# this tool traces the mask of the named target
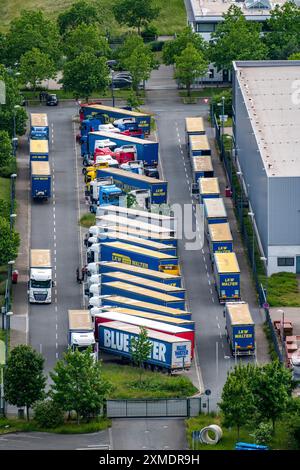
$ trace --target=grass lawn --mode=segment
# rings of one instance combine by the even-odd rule
[[[197,390],[186,376],[173,376],[166,374],[144,370],[142,376],[142,387],[139,386],[139,368],[119,363],[103,362],[103,376],[112,383],[113,389],[109,398],[114,399],[133,399],[177,398],[190,396],[196,393]]]
[[[16,419],[13,418],[9,419],[2,418],[0,421],[0,434],[5,434],[15,432],[47,432],[61,434],[72,434],[91,433],[99,431],[106,429],[111,426],[111,420],[104,418],[92,419],[90,423],[83,423],[79,424],[72,422],[67,422],[63,425],[56,428],[49,429],[40,428],[34,420],[29,421]]]
[[[268,301],[271,307],[280,306],[296,307],[300,306],[300,294],[299,287],[296,275],[293,273],[281,272],[272,275],[268,279]]]
[[[9,202],[10,198],[10,178],[6,178],[0,177],[0,199],[2,199],[8,202]]]
[[[1,7],[0,30],[7,30],[12,19],[18,16],[20,11],[24,9],[40,9],[51,18],[55,19],[57,15],[68,8],[76,0],[66,0],[62,2],[59,0],[1,0]],[[163,0],[155,0],[155,4],[161,9],[158,18],[154,23],[158,29],[160,34],[167,35],[177,33],[183,29],[186,25],[186,14],[183,0],[170,0],[167,2]],[[104,30],[106,29],[113,34],[126,30],[118,25],[112,13],[112,6],[114,2],[107,0],[95,0],[95,3],[99,6],[99,10],[102,14]]]
[[[212,97],[215,95],[219,95],[223,89],[224,90],[231,88],[229,87],[204,87],[204,88],[197,90],[191,90],[191,97],[200,97],[198,98],[205,97]],[[187,93],[186,90],[179,90],[179,95],[183,97],[187,97]]]
[[[80,220],[79,223],[81,226],[88,228],[92,225],[95,225],[96,221],[96,219],[95,214],[89,213],[87,213],[83,215]]]
[[[196,449],[203,450],[234,450],[235,445],[238,441],[236,428],[227,429],[221,424],[221,420],[219,416],[209,415],[201,415],[198,417],[186,419],[186,428],[189,447],[192,448],[191,431],[201,430],[204,427],[211,424],[217,424],[221,426],[223,432],[223,436],[219,443],[215,445],[197,444]],[[289,444],[288,435],[287,433],[288,427],[285,422],[277,422],[275,434],[270,446],[273,450],[277,449],[282,450],[291,448],[291,444]],[[240,431],[239,441],[253,443],[253,437],[249,434],[253,433],[253,429],[244,427]]]

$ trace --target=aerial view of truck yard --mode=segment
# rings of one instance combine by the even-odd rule
[[[0,11],[0,459],[24,459],[25,451],[92,450],[92,462],[134,468],[141,464],[198,465],[227,451],[230,459],[237,455],[269,459],[282,450],[300,450],[300,6],[297,0],[169,0],[68,0],[62,4],[55,0],[1,0]]]

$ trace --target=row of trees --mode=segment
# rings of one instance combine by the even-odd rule
[[[263,24],[246,20],[241,9],[233,4],[224,15],[224,21],[218,24],[216,30],[212,34],[211,39],[208,43],[197,33],[192,32],[191,28],[186,28],[175,40],[166,42],[163,48],[163,60],[166,65],[176,65],[175,77],[187,87],[188,91],[195,77],[206,75],[209,62],[213,64],[219,70],[225,69],[231,70],[233,60],[295,59],[299,59],[300,49],[300,8],[293,2],[288,2],[281,6],[276,6],[271,12],[271,18]],[[266,32],[262,34],[263,25]]]
[[[106,64],[107,59],[114,58],[115,54],[110,48],[103,24],[105,20],[101,13],[97,0],[92,1],[80,0],[59,15],[56,22],[45,17],[42,11],[22,11],[20,16],[12,21],[8,33],[0,37],[0,61],[13,72],[18,70],[20,83],[29,83],[34,91],[43,79],[55,78],[58,69],[63,71],[63,77],[62,82],[65,90],[74,92],[75,97],[83,96],[88,98],[94,90],[104,91],[110,83],[110,71]],[[152,0],[118,0],[113,7],[113,11],[118,22],[137,29],[138,34],[132,34],[132,38],[121,49],[120,53],[124,58],[122,65],[132,72],[133,80],[133,89],[137,91],[139,82],[147,79],[155,63],[151,51],[143,42],[140,36],[141,28],[146,27],[152,19],[156,17],[159,10],[152,5]]]
[[[224,425],[228,427],[236,426],[238,438],[242,426],[250,425],[262,429],[265,424],[272,423],[272,427],[274,432],[276,423],[285,413],[292,410],[295,405],[292,399],[292,392],[294,385],[291,372],[277,361],[272,362],[261,366],[251,364],[235,366],[234,370],[229,374],[223,389],[221,399],[219,406],[222,412],[224,419]]]
[[[111,383],[103,378],[101,361],[94,362],[90,349],[83,352],[69,350],[64,354],[63,359],[58,361],[50,375],[52,381],[49,392],[45,393],[46,381],[44,373],[44,357],[30,346],[20,345],[12,350],[4,374],[4,384],[5,398],[9,403],[18,407],[26,407],[27,419],[29,419],[29,410],[33,405],[36,418],[42,426],[58,426],[61,422],[65,412],[70,414],[75,410],[78,424],[81,418],[86,419],[97,416],[103,411],[104,402],[112,388]],[[144,364],[150,353],[152,345],[148,338],[146,328],[141,328],[139,336],[132,338],[131,345],[132,360],[140,369],[140,383]]]

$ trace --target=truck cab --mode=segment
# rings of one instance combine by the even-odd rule
[[[139,160],[134,160],[136,161],[129,161],[126,163],[120,165],[120,168],[127,171],[138,174],[143,175],[144,173],[144,166],[143,161]]]
[[[89,348],[90,347],[91,347],[94,360],[96,360],[96,344],[93,332],[72,332],[71,335],[70,344],[72,351],[79,350],[77,351],[83,352]]]
[[[97,361],[97,349],[95,339],[93,326],[90,314],[88,310],[69,310],[68,313],[69,326],[68,343],[72,351],[79,350],[77,351],[83,352],[90,348],[91,348],[91,354],[94,360]]]
[[[94,180],[90,184],[90,198],[91,202],[90,207],[90,212],[95,213],[97,209],[97,205],[119,205],[119,200],[123,195],[123,191],[113,183],[113,178],[102,178]]]
[[[52,285],[53,285],[52,278],[51,255],[50,250],[39,250],[33,249],[30,253],[30,269],[28,287],[28,295],[30,303],[51,303],[52,299],[51,297]]]

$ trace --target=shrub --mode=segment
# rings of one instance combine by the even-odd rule
[[[252,434],[254,439],[255,444],[262,445],[268,445],[270,442],[272,438],[272,425],[269,423],[265,423],[261,422]]]
[[[11,174],[16,173],[17,169],[16,159],[15,157],[11,157],[8,164],[4,166],[0,167],[0,177],[9,178]]]
[[[151,47],[152,52],[155,52],[162,51],[162,50],[164,43],[163,41],[153,41],[149,43],[150,49]]]
[[[152,25],[148,25],[142,32],[141,35],[145,42],[148,42],[152,40],[156,40],[158,34],[158,30],[156,26]]]
[[[34,407],[34,416],[36,421],[40,427],[45,428],[55,428],[64,424],[64,414],[60,407],[55,403],[51,400],[46,400],[42,401],[38,401]]]

